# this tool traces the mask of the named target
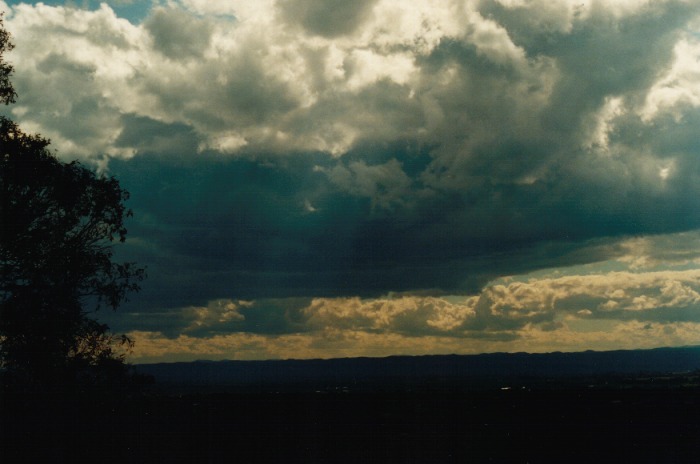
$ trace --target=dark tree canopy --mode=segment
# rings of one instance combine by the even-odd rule
[[[16,94],[10,80],[13,71],[13,67],[3,59],[4,54],[13,48],[13,45],[10,39],[9,33],[4,29],[2,19],[2,13],[0,13],[0,102],[6,104],[13,103],[15,100]]]
[[[124,354],[118,347],[132,343],[126,338],[112,335],[107,326],[96,321],[91,315],[101,307],[117,308],[129,292],[138,290],[145,271],[132,263],[113,263],[113,244],[127,238],[123,220],[132,213],[123,206],[129,195],[115,178],[103,176],[77,162],[63,163],[48,149],[49,141],[37,135],[26,134],[11,120],[0,116],[0,363],[5,370],[25,382],[52,383],[74,381],[76,377],[94,371],[96,367],[124,366]],[[0,21],[0,98],[7,104],[14,100],[14,91],[8,78],[13,69],[2,60],[2,52],[12,48]]]

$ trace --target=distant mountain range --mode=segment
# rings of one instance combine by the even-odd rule
[[[209,388],[216,387],[273,390],[277,388],[311,388],[322,391],[433,388],[450,388],[458,386],[485,386],[504,385],[510,382],[561,382],[572,378],[635,376],[671,374],[700,372],[700,346],[675,348],[662,348],[645,350],[593,351],[570,353],[557,352],[540,354],[520,353],[501,353],[465,355],[395,356],[383,358],[352,358],[321,360],[219,361],[202,361],[135,365],[137,372],[153,376],[158,385],[192,388]]]

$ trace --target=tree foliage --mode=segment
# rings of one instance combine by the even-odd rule
[[[115,310],[126,298],[128,293],[139,290],[139,283],[144,277],[144,270],[131,263],[114,263],[113,243],[125,241],[127,232],[123,221],[132,213],[123,206],[129,195],[115,178],[103,176],[77,162],[63,163],[48,149],[49,141],[38,135],[26,134],[11,120],[0,116],[0,363],[5,370],[23,381],[44,383],[71,382],[101,367],[117,368],[124,365],[124,349],[132,346],[129,338],[112,335],[108,327],[93,318],[93,313],[104,306]],[[14,101],[15,92],[9,80],[13,68],[2,60],[2,53],[13,48],[0,18],[0,99],[7,104]]]
[[[9,33],[3,28],[2,13],[0,13],[0,102],[6,104],[13,103],[15,100],[16,94],[10,80],[10,78],[13,72],[13,66],[2,59],[6,52],[13,49],[13,45],[10,39]]]

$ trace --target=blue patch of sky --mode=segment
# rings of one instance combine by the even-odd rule
[[[32,2],[12,0],[6,0],[6,3],[11,7],[22,3],[34,5],[40,3],[50,6],[64,6],[93,11],[99,9],[101,4],[106,3],[115,13],[119,17],[127,20],[134,24],[138,24],[144,20],[154,5],[159,1],[145,0],[78,0],[71,1],[59,0],[45,0],[38,2]]]

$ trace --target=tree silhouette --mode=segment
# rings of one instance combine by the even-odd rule
[[[63,163],[48,149],[49,141],[38,135],[25,134],[12,120],[0,116],[0,365],[5,369],[5,379],[23,384],[58,385],[97,380],[106,374],[123,371],[125,351],[132,343],[128,338],[111,334],[108,327],[93,318],[94,312],[104,306],[115,309],[125,300],[129,292],[139,290],[139,283],[145,276],[144,270],[133,263],[113,263],[113,243],[125,241],[127,232],[123,220],[132,213],[123,206],[129,195],[115,178],[100,175],[77,162]],[[0,101],[6,104],[14,102],[15,92],[9,79],[14,69],[3,58],[3,53],[13,48],[0,16]]]
[[[12,50],[13,46],[9,34],[3,27],[2,14],[0,12],[0,102],[6,104],[13,103],[15,100],[16,94],[10,80],[10,77],[13,71],[13,67],[3,59],[5,52]]]

